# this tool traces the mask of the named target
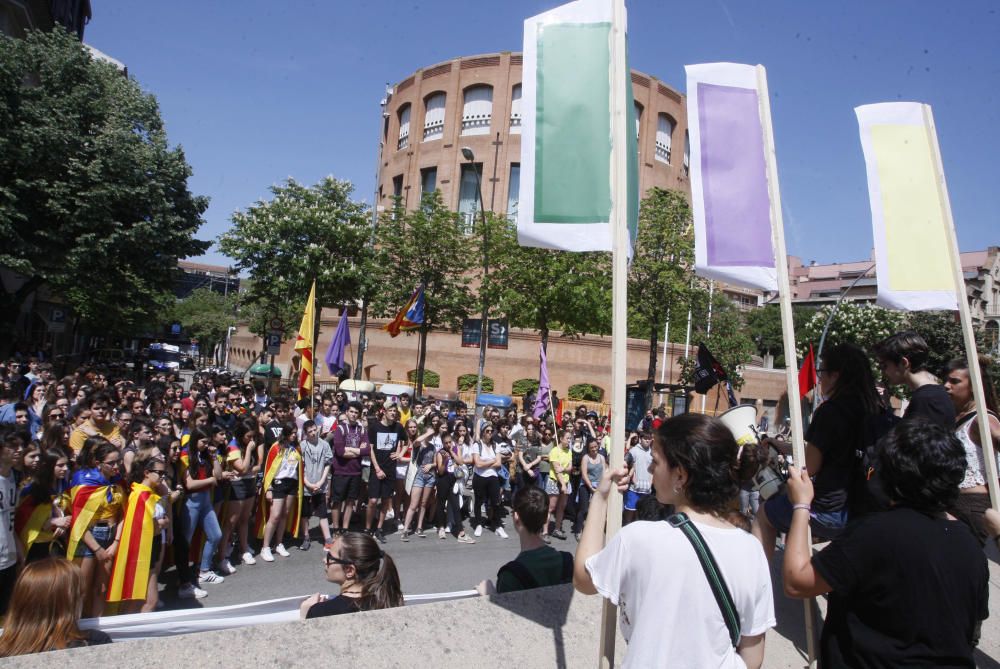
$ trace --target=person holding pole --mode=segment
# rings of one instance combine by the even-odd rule
[[[623,491],[627,484],[627,469],[606,469],[594,493],[575,559],[573,582],[579,593],[601,595],[620,608],[619,626],[628,644],[624,667],[739,667],[758,668],[763,664],[765,632],[776,624],[770,571],[764,554],[737,511],[739,482],[760,467],[756,449],[738,446],[730,431],[721,422],[700,414],[686,413],[666,420],[655,433],[650,470],[658,502],[673,505],[676,513],[665,521],[636,521],[622,528],[602,550],[606,511],[613,486]]]

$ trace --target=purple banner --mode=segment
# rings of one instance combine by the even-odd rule
[[[768,187],[757,91],[744,88],[698,83],[698,109],[701,140],[701,163],[705,216],[708,266],[736,266],[775,267],[771,233]]]

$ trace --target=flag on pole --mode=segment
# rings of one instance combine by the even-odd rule
[[[690,147],[690,177],[695,238],[696,273],[700,276],[768,291],[777,291],[778,287],[770,210],[781,205],[770,201],[760,105],[761,94],[757,68],[749,65],[726,63],[687,65],[687,101]]]
[[[704,394],[721,381],[728,381],[727,375],[723,367],[714,357],[704,343],[699,343],[697,354],[695,370],[693,375],[695,392]]]
[[[424,293],[424,286],[420,285],[411,295],[407,303],[397,314],[393,321],[383,326],[382,329],[388,331],[393,338],[399,335],[401,331],[411,331],[420,327],[424,321],[425,300]]]
[[[314,378],[313,363],[315,312],[315,297],[316,285],[314,279],[309,295],[294,347],[301,357],[298,387],[298,400],[309,396],[312,392]]]
[[[807,393],[817,385],[818,377],[812,344],[810,343],[808,353],[804,359],[799,371],[799,391],[800,397],[804,397]]]
[[[547,369],[547,362],[545,349],[540,343],[540,363],[539,384],[533,410],[533,418],[537,419],[542,417],[551,407],[550,400],[550,395],[551,389]]]
[[[572,251],[609,251],[612,247],[612,213],[617,195],[613,185],[620,177],[627,185],[629,239],[634,243],[638,217],[638,155],[636,127],[632,122],[634,104],[627,58],[618,66],[625,69],[624,85],[612,87],[612,28],[614,20],[614,3],[623,0],[577,0],[530,18],[524,24],[522,85],[521,172],[517,226],[520,245]],[[616,141],[624,143],[627,155],[625,176],[613,174],[612,150]],[[614,137],[612,118],[616,109],[628,116],[623,137]]]
[[[933,145],[934,130],[930,122],[930,107],[918,103],[899,102],[861,106],[856,109],[867,172],[874,238],[879,306],[906,310],[958,310],[954,272],[946,227],[945,206],[937,183],[944,175]]]
[[[347,347],[350,342],[350,332],[349,328],[347,310],[345,309],[341,317],[334,335],[325,356],[325,360],[328,370],[331,375],[335,375],[339,374],[346,369],[345,358],[345,352]]]

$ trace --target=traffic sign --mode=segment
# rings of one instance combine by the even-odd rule
[[[66,311],[63,308],[53,307],[50,312],[48,324],[48,331],[51,333],[61,333],[65,332]]]
[[[271,331],[267,333],[266,340],[267,354],[270,355],[275,356],[280,354],[281,345],[283,333]]]
[[[268,324],[269,330],[274,331],[284,331],[284,325],[283,321],[279,318],[275,317],[270,320]]]

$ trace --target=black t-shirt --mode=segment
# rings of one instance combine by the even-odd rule
[[[109,644],[113,642],[112,638],[106,633],[102,631],[94,629],[81,630],[85,638],[67,644],[67,648],[77,648],[89,646]]]
[[[360,606],[360,600],[356,598],[340,595],[334,598],[314,604],[307,612],[306,618],[309,619],[357,612],[363,610]]]
[[[911,398],[904,415],[904,420],[920,416],[935,424],[950,430],[954,425],[956,416],[954,406],[949,395],[943,386],[931,383],[919,387],[912,392]]]
[[[864,430],[865,415],[861,401],[852,397],[834,397],[821,404],[813,415],[804,440],[821,450],[823,458],[822,465],[814,481],[815,496],[812,505],[816,511],[825,512],[839,511],[846,506],[848,493],[854,469],[855,451],[860,448]]]
[[[272,420],[266,424],[264,437],[265,439],[265,452],[275,443],[276,443],[280,440],[282,433],[282,425],[276,420]]]
[[[389,426],[384,425],[380,420],[369,424],[369,440],[373,454],[380,468],[387,473],[395,471],[394,466],[395,462],[390,457],[395,450],[399,442],[406,440],[406,434],[402,426],[397,422]]]
[[[821,667],[893,668],[898,667],[974,667],[972,640],[976,623],[988,615],[988,568],[985,555],[969,528],[964,523],[929,516],[903,506],[869,515],[848,526],[844,534],[811,559],[814,566],[832,588],[821,640]]]

